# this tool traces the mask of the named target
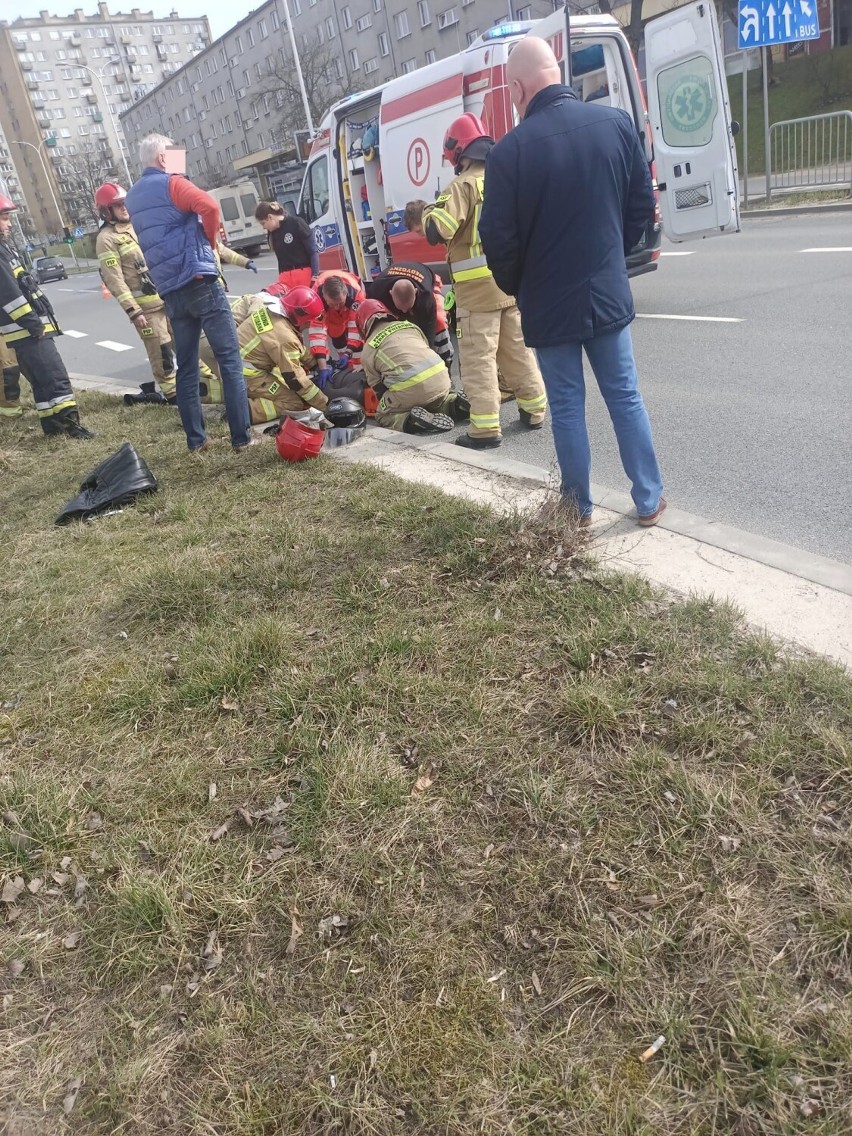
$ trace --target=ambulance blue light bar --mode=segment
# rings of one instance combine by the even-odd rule
[[[512,22],[495,26],[485,31],[482,35],[482,40],[486,41],[505,38],[527,32],[530,26],[528,23],[516,22]]]

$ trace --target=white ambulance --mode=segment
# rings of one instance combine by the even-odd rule
[[[330,109],[314,139],[302,187],[299,210],[313,228],[322,269],[344,268],[368,280],[394,261],[415,260],[435,265],[436,249],[403,226],[403,208],[411,199],[433,200],[455,175],[441,159],[444,131],[457,116],[468,111],[480,116],[496,141],[517,123],[506,81],[506,64],[511,46],[526,34],[546,39],[559,61],[564,78],[583,100],[622,108],[633,117],[655,176],[663,231],[674,241],[740,231],[738,176],[720,38],[713,3],[701,1],[670,11],[648,23],[645,34],[648,111],[631,49],[616,19],[606,15],[570,15],[565,8],[542,20],[493,26],[459,54],[341,100]],[[660,217],[650,219],[647,231],[628,259],[631,275],[653,270],[659,257]]]

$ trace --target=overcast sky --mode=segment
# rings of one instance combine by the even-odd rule
[[[263,0],[146,0],[108,0],[110,13],[122,12],[128,14],[134,6],[142,12],[153,11],[155,16],[165,18],[171,10],[176,10],[180,18],[191,19],[208,14],[213,39],[217,38],[254,9],[259,8]],[[10,22],[17,16],[36,17],[43,8],[53,15],[66,15],[73,14],[75,7],[82,7],[86,15],[98,12],[96,0],[7,0],[0,0],[0,16]]]

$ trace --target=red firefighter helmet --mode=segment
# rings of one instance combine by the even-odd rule
[[[301,330],[313,321],[323,315],[325,309],[321,299],[314,290],[304,285],[300,285],[292,288],[281,297],[281,304],[287,316],[295,326]]]
[[[19,208],[10,198],[0,193],[0,213],[15,211]]]
[[[117,183],[109,181],[99,186],[95,193],[94,202],[102,218],[106,218],[107,212],[111,206],[124,203],[127,195],[125,190]]]
[[[263,291],[275,297],[282,297],[288,293],[291,289],[291,286],[280,280],[277,280],[272,283],[264,287]]]
[[[490,137],[481,119],[468,111],[452,122],[447,130],[443,143],[443,158],[453,166],[457,166],[466,149],[476,140]]]
[[[367,299],[359,305],[355,314],[356,324],[363,338],[367,336],[369,324],[376,318],[392,318],[392,314],[381,301],[374,299]]]

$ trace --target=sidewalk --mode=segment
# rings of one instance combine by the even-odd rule
[[[602,565],[642,575],[657,585],[681,594],[698,593],[729,601],[741,609],[749,623],[795,645],[834,658],[852,669],[852,567],[760,536],[678,510],[670,505],[656,529],[639,529],[629,495],[594,486],[595,520],[591,533],[591,550]],[[487,504],[501,511],[532,508],[542,503],[552,489],[551,471],[494,452],[472,452],[433,438],[418,438],[370,425],[366,437],[351,446],[332,450],[333,458],[347,462],[365,462],[409,481],[431,484],[444,492]],[[98,376],[71,375],[76,387],[120,394],[130,388]]]

